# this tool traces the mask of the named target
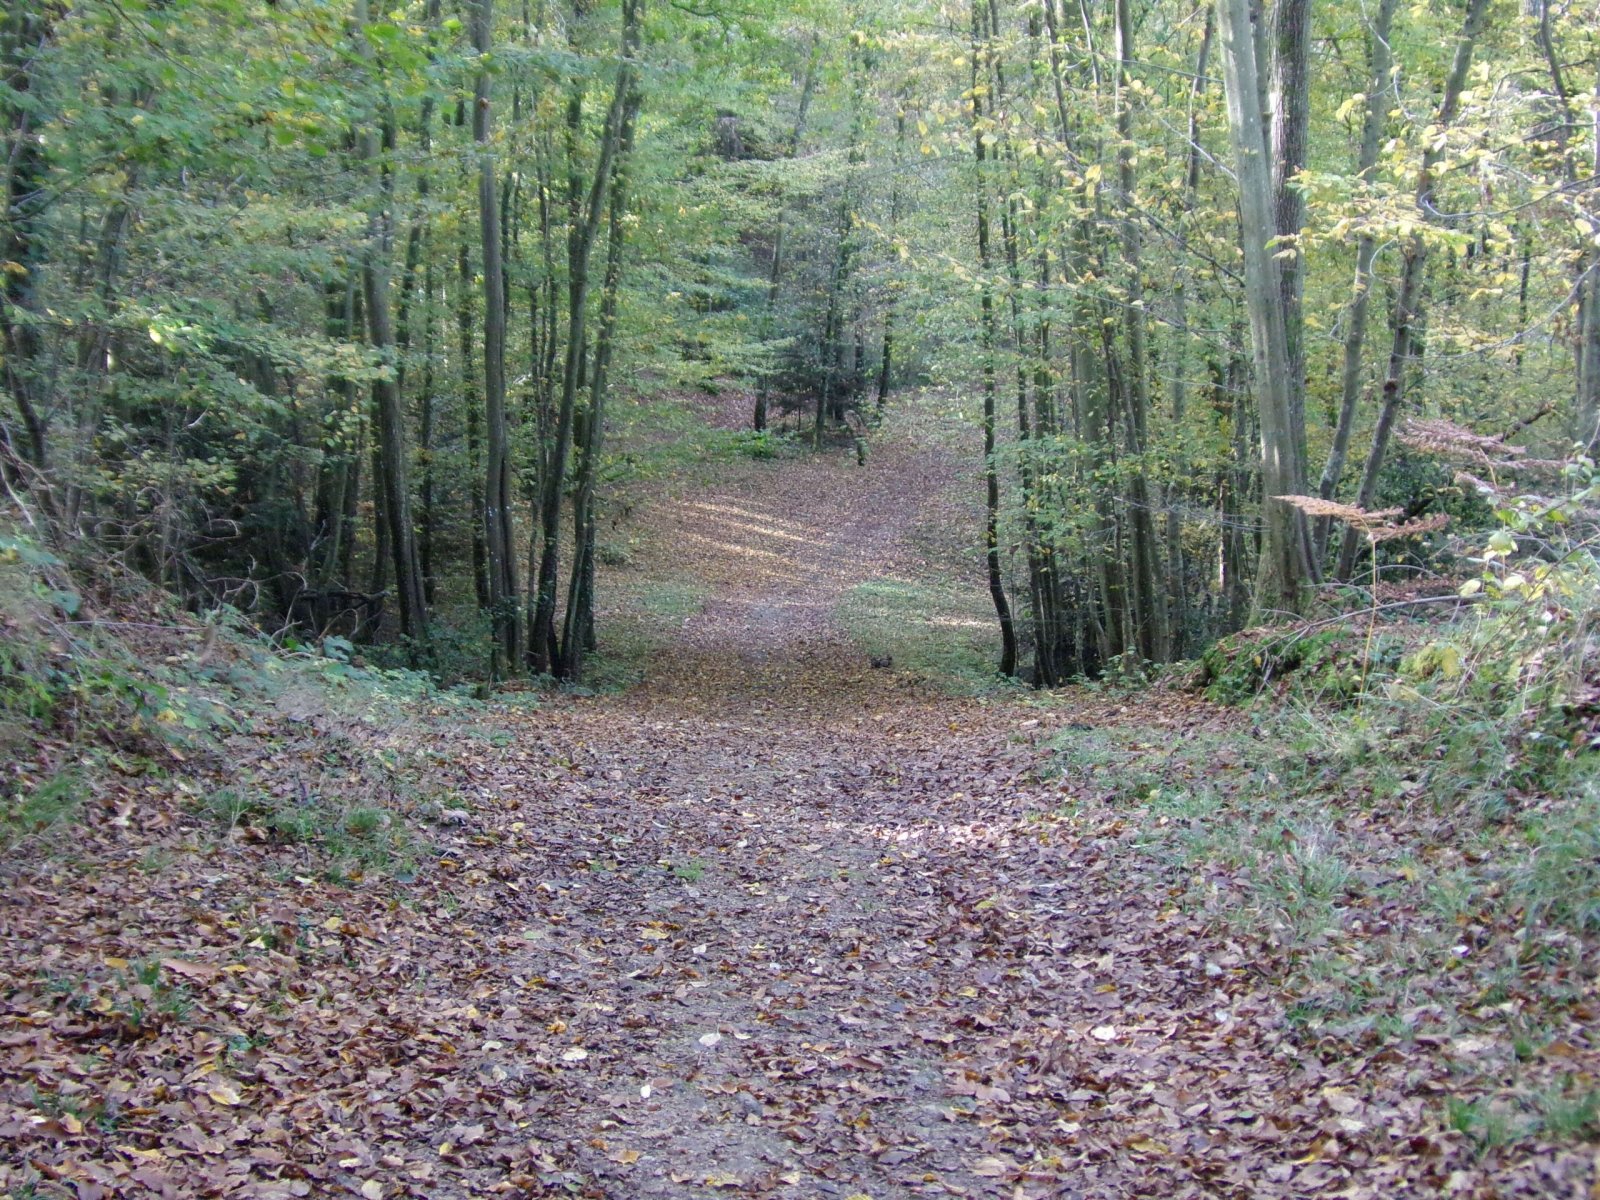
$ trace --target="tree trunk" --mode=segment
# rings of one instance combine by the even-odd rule
[[[891,383],[898,281],[891,277],[887,282],[875,406],[878,420],[882,420]],[[900,175],[904,165],[907,131],[906,96],[902,96],[896,110],[896,147],[892,168],[889,221],[889,245],[894,250],[897,241],[901,216],[902,194]]]
[[[395,577],[395,588],[402,634],[415,645],[427,640],[428,615],[415,548],[408,480],[408,456],[398,383],[394,368],[396,344],[390,305],[390,268],[393,222],[388,164],[378,166],[383,179],[368,224],[368,237],[362,267],[362,281],[370,343],[391,366],[389,374],[374,379],[371,386],[378,436],[374,466],[381,466],[380,478],[374,479],[374,487],[381,490],[383,511]],[[378,159],[378,146],[371,128],[365,128],[358,137],[358,154],[369,167]],[[394,144],[392,109],[384,105],[383,145],[392,154]],[[363,26],[367,22],[366,0],[357,0],[357,23]],[[372,58],[371,46],[357,31],[364,58]]]
[[[1128,73],[1135,61],[1130,0],[1115,0],[1117,66],[1115,78],[1118,183],[1124,217],[1121,224],[1122,256],[1127,268],[1127,302],[1123,308],[1128,355],[1124,416],[1125,435],[1133,462],[1128,484],[1138,649],[1146,660],[1165,661],[1169,653],[1168,609],[1165,595],[1158,582],[1158,550],[1145,460],[1149,404],[1141,235],[1135,214],[1132,114]]]
[[[998,670],[1004,678],[1016,673],[1017,642],[1014,621],[1004,587],[998,536],[999,502],[999,482],[996,452],[996,365],[997,343],[992,281],[993,257],[991,248],[986,146],[979,86],[980,77],[979,62],[993,49],[992,33],[985,38],[983,0],[971,0],[971,121],[975,159],[976,227],[982,278],[980,286],[981,335],[984,412],[985,544],[988,585],[1001,633],[1002,652]]]
[[[1305,200],[1291,183],[1306,163],[1310,94],[1309,65],[1311,0],[1277,0],[1272,9],[1271,35],[1270,104],[1275,225],[1279,241],[1276,255],[1283,309],[1292,442],[1298,447],[1305,447],[1305,364],[1302,304],[1306,262],[1298,239],[1305,220]]]
[[[1403,245],[1404,264],[1393,307],[1391,346],[1382,388],[1382,399],[1356,501],[1359,507],[1370,508],[1374,502],[1387,447],[1404,396],[1407,371],[1412,355],[1412,348],[1427,313],[1421,285],[1428,255],[1427,245],[1419,234],[1409,234]],[[1482,29],[1488,9],[1488,0],[1469,0],[1467,12],[1433,128],[1441,134],[1452,124],[1470,67],[1476,41]],[[1438,142],[1430,142],[1423,154],[1416,193],[1416,206],[1422,220],[1431,220],[1433,175],[1443,154]],[[1345,527],[1336,574],[1343,583],[1352,578],[1361,534],[1352,526]]]
[[[1167,586],[1171,602],[1171,653],[1174,660],[1183,656],[1189,614],[1179,501],[1186,491],[1187,463],[1184,451],[1189,361],[1192,336],[1188,326],[1188,290],[1194,276],[1185,258],[1173,289],[1173,321],[1176,349],[1171,390],[1173,428],[1177,436],[1173,456],[1173,481],[1163,490],[1166,512]],[[1201,163],[1200,108],[1205,96],[1209,63],[1215,36],[1215,7],[1208,6],[1189,96],[1187,165],[1184,180],[1180,246],[1187,246],[1197,202]]]
[[[1342,480],[1361,389],[1362,364],[1377,242],[1371,233],[1362,233],[1358,240],[1352,298],[1347,311],[1341,377],[1341,399],[1329,454],[1319,482],[1318,493],[1321,498],[1332,500]],[[1357,166],[1357,179],[1367,180],[1376,164],[1393,72],[1393,59],[1389,39],[1392,19],[1399,0],[1380,0],[1369,38],[1370,69],[1364,125]],[[1319,564],[1325,558],[1332,522],[1324,517],[1316,522],[1315,553]]]
[[[1258,573],[1255,606],[1259,615],[1278,610],[1299,611],[1303,588],[1312,578],[1306,522],[1301,514],[1277,497],[1303,492],[1303,448],[1295,445],[1287,347],[1281,304],[1281,284],[1271,256],[1270,244],[1276,236],[1270,175],[1266,161],[1257,54],[1247,0],[1217,0],[1231,139],[1239,186],[1247,301],[1255,369],[1255,386],[1261,430],[1264,542]]]
[[[560,648],[555,629],[559,566],[559,539],[563,489],[587,347],[586,329],[591,256],[604,212],[614,157],[619,143],[623,111],[633,88],[634,62],[625,56],[618,72],[611,104],[603,129],[600,151],[586,195],[579,172],[577,142],[581,124],[581,91],[574,91],[568,107],[569,167],[569,198],[573,219],[568,242],[568,330],[560,402],[541,502],[543,527],[538,589],[528,655],[530,664],[537,673],[553,672],[559,665]],[[624,39],[630,37],[630,23],[637,20],[638,0],[624,0]]]
[[[23,453],[40,472],[49,466],[47,430],[38,388],[41,339],[32,321],[39,315],[38,277],[43,261],[36,227],[44,208],[46,164],[38,129],[41,115],[32,108],[35,63],[51,37],[45,5],[36,0],[18,0],[0,24],[0,77],[6,86],[0,93],[0,119],[4,122],[6,178],[0,224],[0,261],[7,265],[0,277],[0,376],[22,423],[26,443]],[[0,417],[0,439],[11,445],[6,422]]]
[[[608,242],[596,344],[589,379],[590,402],[584,439],[580,447],[573,507],[575,552],[564,623],[558,676],[575,680],[581,676],[583,655],[592,641],[595,535],[593,503],[598,461],[603,441],[606,391],[613,348],[622,268],[629,175],[637,115],[642,102],[637,72],[629,73],[608,200]],[[622,56],[627,63],[638,58],[642,0],[625,0]]]
[[[506,410],[505,362],[506,296],[501,219],[494,160],[489,148],[491,127],[492,77],[486,62],[493,44],[493,0],[474,0],[471,15],[472,43],[482,62],[474,83],[473,138],[478,153],[478,200],[484,300],[483,374],[485,446],[483,511],[488,603],[494,646],[491,662],[491,677],[518,670],[522,662],[511,491],[512,473]]]
[[[763,344],[769,346],[775,330],[776,307],[782,274],[785,235],[788,216],[786,206],[780,203],[773,231],[773,249],[761,327]],[[786,149],[785,157],[790,160],[795,159],[803,135],[814,90],[816,71],[820,56],[820,37],[813,33],[795,121]],[[762,368],[753,417],[753,428],[759,433],[767,428],[772,364],[768,363]]]

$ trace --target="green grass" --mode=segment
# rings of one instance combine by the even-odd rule
[[[1445,1102],[1444,1111],[1445,1124],[1451,1129],[1467,1137],[1481,1154],[1510,1145],[1535,1131],[1536,1125],[1525,1116],[1509,1110],[1503,1102],[1483,1097],[1468,1100],[1450,1096]]]
[[[1440,1120],[1485,1153],[1535,1135],[1566,1142],[1596,1136],[1600,1102],[1589,1082],[1554,1085],[1547,1047],[1565,1038],[1600,931],[1600,756],[1587,752],[1514,762],[1521,739],[1514,728],[1485,729],[1483,713],[1372,692],[1359,710],[1273,702],[1221,728],[1154,745],[1148,728],[1112,726],[1057,735],[1053,771],[1090,803],[1136,825],[1140,849],[1170,869],[1184,908],[1261,948],[1261,962],[1281,997],[1287,1025],[1306,1054],[1364,1053],[1375,1045],[1410,1045],[1421,1034],[1487,1037],[1502,1053],[1451,1063],[1462,1091],[1439,1109]]]
[[[643,584],[637,590],[635,602],[639,609],[652,616],[674,621],[682,620],[698,612],[712,591],[707,585],[685,580],[663,580]]]
[[[317,857],[317,866],[330,881],[345,882],[376,870],[402,880],[415,875],[419,852],[417,841],[405,822],[392,810],[334,792],[324,796],[304,789],[296,799],[275,799],[242,786],[211,791],[195,805],[226,839],[241,836],[285,847],[303,847]]]
[[[1534,1099],[1542,1130],[1551,1138],[1557,1140],[1591,1140],[1600,1134],[1600,1091],[1591,1085],[1585,1086],[1568,1079],[1559,1087],[1542,1094]]]
[[[696,883],[703,877],[707,869],[707,864],[697,859],[683,863],[675,864],[671,867],[672,874],[679,879],[689,883]]]
[[[0,803],[0,853],[7,853],[26,841],[52,842],[75,819],[81,807],[85,785],[79,771],[69,771],[13,794]]]
[[[844,598],[838,609],[839,621],[867,657],[891,657],[896,668],[917,673],[957,695],[987,694],[1011,685],[997,675],[999,641],[992,614],[976,606],[981,594],[949,585],[901,579],[878,579],[855,586]]]

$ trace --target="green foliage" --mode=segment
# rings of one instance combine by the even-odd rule
[[[9,854],[25,841],[36,839],[48,841],[75,817],[84,799],[84,781],[77,771],[65,771],[55,777],[6,797],[0,809],[0,854]]]
[[[1371,640],[1359,630],[1339,625],[1320,629],[1280,631],[1270,628],[1247,631],[1215,642],[1202,653],[1197,681],[1208,699],[1227,704],[1247,703],[1270,688],[1292,687],[1296,695],[1315,701],[1338,703],[1353,700],[1361,694],[1373,672],[1391,670],[1398,662],[1404,643],[1389,635]]]

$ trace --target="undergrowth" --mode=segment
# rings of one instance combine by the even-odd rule
[[[224,609],[199,618],[181,611],[146,584],[101,562],[70,563],[35,537],[10,527],[0,531],[0,753],[6,763],[0,817],[0,851],[14,870],[71,853],[84,823],[130,826],[156,795],[175,801],[178,819],[192,824],[191,848],[276,847],[291,868],[351,880],[376,871],[401,880],[414,876],[427,844],[416,831],[417,819],[434,815],[437,765],[423,735],[428,711],[452,712],[474,704],[463,693],[442,691],[423,673],[360,666],[349,643],[334,637],[321,646],[287,652],[256,633],[240,615]],[[140,869],[159,869],[175,852],[152,845]]]
[[[1211,699],[1249,707],[1165,745],[1138,729],[1073,730],[1056,743],[1056,769],[1120,814],[1136,814],[1141,843],[1179,876],[1187,907],[1258,947],[1303,1055],[1328,1061],[1426,1043],[1448,1062],[1435,1117],[1483,1153],[1530,1139],[1577,1141],[1600,1137],[1600,1097],[1593,1080],[1569,1075],[1573,1047],[1587,1045],[1600,961],[1600,680],[1595,653],[1600,571],[1594,552],[1596,483],[1591,466],[1582,463],[1559,498],[1506,497],[1499,514],[1505,526],[1473,560],[1481,572],[1460,587],[1464,605],[1447,619],[1396,622],[1358,614],[1348,622],[1252,631],[1212,648],[1196,681]]]

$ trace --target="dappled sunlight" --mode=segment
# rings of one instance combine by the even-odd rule
[[[741,529],[764,536],[789,540],[809,545],[816,543],[816,532],[803,526],[777,520],[764,513],[752,513],[726,506],[708,504],[704,502],[689,502],[682,507],[715,514],[713,518],[720,526]],[[789,525],[791,529],[804,530],[798,533],[778,526]]]
[[[703,534],[685,533],[686,540],[702,545],[710,545],[731,554],[747,557],[770,559],[787,562],[789,556],[775,551],[761,549],[752,545],[723,541]]]

